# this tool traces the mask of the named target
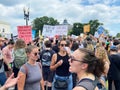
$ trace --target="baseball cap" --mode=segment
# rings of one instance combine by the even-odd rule
[[[110,50],[116,50],[117,52],[117,47],[115,45],[111,45],[113,46],[110,46]]]

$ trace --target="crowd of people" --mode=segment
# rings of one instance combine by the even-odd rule
[[[106,36],[104,37],[95,38],[94,36],[90,35],[85,35],[87,36],[74,38],[70,36],[65,36],[57,38],[38,38],[34,40],[27,44],[26,44],[24,40],[20,39],[18,39],[15,41],[11,39],[10,40],[2,37],[0,37],[0,83],[1,87],[0,90],[4,90],[10,87],[15,86],[15,90],[108,90],[112,90],[114,83],[115,90],[120,90],[120,39]]]

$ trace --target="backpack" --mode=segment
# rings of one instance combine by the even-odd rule
[[[98,90],[105,90],[107,89],[103,86],[102,85],[96,77],[95,80],[92,80],[88,78],[85,78],[83,79],[79,82],[77,86],[79,86],[83,87],[87,90],[95,90],[96,87],[98,87]]]
[[[52,57],[55,52],[52,50],[43,50],[40,55],[40,61],[41,59],[42,66],[50,66]]]
[[[20,69],[21,66],[27,62],[27,56],[25,50],[26,49],[18,49],[13,52],[14,57],[14,61],[12,62],[14,62],[14,66],[19,69]]]

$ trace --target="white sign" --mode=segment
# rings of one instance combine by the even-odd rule
[[[66,25],[58,25],[54,26],[48,25],[44,25],[43,28],[42,36],[54,37],[56,35],[67,35],[68,31],[68,26]]]
[[[94,37],[99,38],[99,36],[98,32],[95,32]]]

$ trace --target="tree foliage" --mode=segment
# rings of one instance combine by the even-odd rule
[[[84,32],[83,28],[85,26],[83,25],[90,24],[90,32],[89,33],[93,35],[94,35],[94,34],[97,30],[97,28],[101,25],[103,25],[103,23],[100,23],[99,20],[91,20],[87,23],[78,23],[80,22],[76,23],[73,23],[73,27],[70,31],[69,29],[68,35],[74,34],[75,35],[81,35],[79,34]],[[38,35],[39,29],[41,32],[42,33],[43,26],[46,24],[47,25],[58,25],[59,23],[57,20],[51,17],[43,16],[44,17],[37,18],[33,20],[32,25],[32,29],[36,30],[37,32],[37,37]],[[106,30],[107,35],[108,34],[108,30]]]
[[[91,20],[89,21],[90,27],[90,32],[89,33],[93,35],[94,35],[94,34],[97,30],[97,28],[101,25],[103,25],[103,23],[100,23],[99,20]]]
[[[120,38],[120,33],[117,33],[116,37],[119,38]]]
[[[46,24],[47,25],[56,25],[60,23],[55,19],[51,17],[43,16],[44,17],[37,18],[33,20],[32,25],[32,29],[36,30],[37,32],[37,37],[38,35],[39,29],[41,32],[42,33],[43,26]]]
[[[72,32],[71,30],[70,34],[79,35],[81,34],[79,33],[83,33],[83,24],[81,23],[74,23],[73,25]]]
[[[97,28],[101,25],[103,25],[103,23],[101,23],[97,20],[91,20],[87,23],[83,23],[85,24],[79,23],[74,23],[73,25],[72,32],[71,30],[70,34],[79,35],[81,34],[79,33],[84,33],[83,26],[84,28],[84,25],[90,24],[90,32],[89,33],[93,35],[94,35],[94,34],[97,30]]]

